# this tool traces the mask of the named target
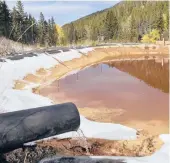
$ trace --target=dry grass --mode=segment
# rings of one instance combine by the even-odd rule
[[[22,45],[21,43],[12,41],[12,40],[7,39],[3,37],[0,37],[0,56],[6,56],[10,54],[14,54],[21,53],[28,51],[30,51],[36,48],[35,46],[24,45],[24,44]]]

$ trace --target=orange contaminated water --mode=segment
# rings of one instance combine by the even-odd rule
[[[64,78],[56,81],[50,85],[42,89],[40,93],[45,96],[49,97],[53,100],[57,102],[72,102],[76,104],[80,108],[96,108],[100,109],[104,108],[111,109],[116,109],[116,108],[125,110],[125,113],[119,117],[115,117],[115,121],[120,122],[136,120],[140,121],[159,120],[163,121],[168,122],[169,108],[168,109],[169,88],[168,63],[163,64],[154,60],[145,60],[143,61],[129,61],[113,62],[103,63],[86,68],[78,72],[78,73],[67,76]]]

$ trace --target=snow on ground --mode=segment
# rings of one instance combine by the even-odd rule
[[[47,98],[41,96],[33,93],[29,90],[15,90],[11,88],[14,86],[15,80],[19,80],[24,78],[28,73],[35,73],[37,69],[44,68],[49,68],[59,63],[53,58],[49,56],[42,53],[37,56],[23,58],[25,59],[10,61],[12,60],[6,60],[6,62],[0,62],[0,113],[26,109],[38,107],[42,106],[51,105],[52,101]],[[136,130],[119,124],[104,123],[94,122],[86,119],[85,117],[81,116],[81,123],[80,128],[83,132],[86,137],[100,138],[107,139],[115,140],[130,139],[136,139]],[[156,161],[162,162],[164,163],[168,162],[167,157],[168,159],[168,154],[167,154],[169,146],[169,136],[165,135],[161,135],[161,138],[165,143],[159,151],[155,153],[152,157],[134,158],[128,158],[128,163],[138,163],[138,160],[143,160],[143,162],[152,163],[157,163]],[[81,57],[83,54],[79,53],[75,50],[72,50],[68,52],[62,52],[57,54],[51,55],[62,61],[67,61],[72,59]],[[56,136],[59,138],[65,138],[74,136],[78,136],[76,132],[71,132],[63,134]],[[86,53],[94,49],[90,48],[85,48],[85,49],[78,50],[83,53]]]

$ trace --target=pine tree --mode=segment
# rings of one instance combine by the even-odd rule
[[[10,20],[11,22],[10,17],[10,15],[9,10],[7,6],[5,1],[3,1],[1,2],[0,0],[0,35],[5,35],[3,36],[9,37],[9,36],[10,26],[9,28],[10,24]]]
[[[164,30],[164,26],[163,15],[161,11],[157,14],[159,15],[157,16],[155,21],[154,22],[152,26],[153,29],[158,29],[160,33],[160,37],[161,36]]]
[[[47,42],[48,40],[48,45],[51,46],[52,46],[53,35],[52,30],[52,26],[51,19],[49,19],[48,22],[47,30],[46,37]]]
[[[18,26],[19,30],[18,28],[19,34],[19,38],[25,30],[26,29],[25,26],[25,18],[24,7],[21,1],[19,0],[18,0],[16,4],[17,16],[17,20],[18,22],[17,23],[19,27]],[[21,41],[25,42],[25,40],[23,40],[22,36],[21,39],[18,41],[23,42]]]
[[[40,17],[38,25],[38,40],[39,44],[43,46],[44,44],[45,46],[45,37],[44,39],[45,33],[45,21],[43,13],[41,11],[40,16]]]
[[[112,38],[113,38],[113,22],[112,24],[113,12],[112,11],[108,11],[106,17],[105,24],[106,28],[104,29],[106,29],[105,34],[105,38],[108,40]]]
[[[57,36],[58,38],[57,33],[56,26],[53,16],[51,19],[51,42],[52,40],[51,44],[54,46],[56,46],[57,40],[58,39]]]
[[[4,21],[3,10],[2,1],[0,0],[0,36],[3,36],[4,34]]]
[[[116,39],[118,28],[118,22],[117,18],[113,12],[114,11],[108,11],[107,16],[106,14],[105,27],[106,27],[105,30],[106,28],[105,35],[106,39],[113,39],[114,36]]]
[[[28,31],[26,33],[26,39],[27,37],[26,43],[32,43],[33,41],[33,27],[29,28],[29,27],[33,24],[33,22],[31,14],[27,15],[29,16],[26,16],[25,23],[26,23],[26,27],[30,29],[28,29]]]
[[[85,29],[86,37],[87,40],[91,40],[91,30],[89,26],[87,25],[85,25]]]
[[[45,31],[44,36],[44,41],[45,47],[47,47],[51,46],[50,37],[49,33],[50,27],[46,20],[44,22]]]
[[[16,8],[18,12],[19,19],[22,21],[24,18],[24,7],[21,1],[19,0],[18,0],[16,4]]]
[[[113,21],[112,19],[113,23],[113,38],[116,39],[117,39],[118,35],[117,36],[119,27],[118,21],[116,15],[113,15]]]
[[[166,27],[168,30],[169,32],[169,12],[166,13],[167,26]]]
[[[70,45],[71,44],[75,42],[75,29],[73,23],[71,23],[69,33],[69,37],[68,35],[69,39],[68,37],[69,40]]]
[[[135,19],[133,15],[131,18],[130,32],[130,41],[132,42],[136,42],[138,40],[137,31],[137,27],[135,23]]]
[[[160,14],[156,24],[156,27],[160,32],[161,35],[164,29],[164,28],[163,24],[164,26],[163,21],[163,17],[161,12]]]
[[[37,43],[38,43],[38,25],[34,17],[30,17],[30,21],[33,25],[34,24],[31,28],[31,33],[32,37],[31,42],[32,44]]]
[[[11,28],[12,32],[12,39],[15,41],[17,41],[18,37],[19,39],[20,33],[20,25],[18,17],[18,12],[15,7],[14,7],[11,14],[12,20]]]
[[[92,27],[92,31],[91,36],[92,41],[96,41],[98,38],[98,32],[96,27]]]

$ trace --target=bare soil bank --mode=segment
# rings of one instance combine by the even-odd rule
[[[4,163],[24,162],[25,163],[36,163],[42,159],[47,158],[45,157],[60,156],[94,156],[92,155],[99,156],[126,156],[137,157],[148,156],[152,154],[158,149],[162,146],[162,143],[157,136],[151,136],[147,137],[145,132],[138,132],[139,136],[137,140],[121,141],[114,141],[99,139],[88,139],[87,142],[88,144],[86,148],[83,143],[83,141],[76,139],[65,139],[61,140],[53,139],[45,141],[39,142],[38,141],[37,146],[31,147],[27,147],[23,149],[18,149],[0,156],[0,160]],[[87,153],[87,149],[88,147],[88,151]]]

